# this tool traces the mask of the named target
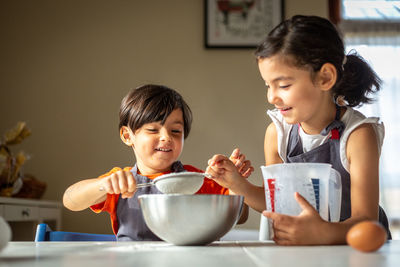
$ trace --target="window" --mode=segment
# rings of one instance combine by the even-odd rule
[[[342,0],[340,8],[342,10],[338,25],[344,35],[344,40],[347,52],[354,49],[371,64],[373,68],[383,81],[381,91],[376,96],[376,103],[362,106],[359,110],[367,116],[379,116],[385,125],[385,138],[380,161],[381,204],[384,208],[389,218],[394,239],[400,239],[400,165],[398,160],[400,151],[400,104],[400,77],[399,73],[400,67],[400,1],[380,1]]]
[[[383,22],[388,20],[395,21],[400,19],[400,1],[370,0],[342,0],[342,19],[347,20],[359,20],[363,21],[367,20],[371,21],[372,20],[379,21]]]

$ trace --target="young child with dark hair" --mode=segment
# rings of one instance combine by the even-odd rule
[[[132,147],[136,160],[134,167],[115,168],[97,178],[85,179],[70,186],[64,193],[63,202],[65,207],[74,211],[79,211],[89,207],[95,212],[107,211],[110,215],[113,232],[117,235],[117,241],[160,240],[146,225],[138,202],[138,196],[145,194],[161,194],[155,186],[140,188],[136,188],[136,184],[148,182],[161,175],[173,172],[204,172],[190,165],[183,165],[178,159],[183,149],[184,140],[189,134],[191,128],[192,118],[191,110],[179,93],[172,89],[159,85],[145,85],[129,92],[122,101],[119,114],[120,120],[119,127],[121,140],[128,146]],[[241,177],[247,178],[253,170],[251,164],[239,150],[235,149],[230,158]],[[204,183],[196,194],[230,194],[229,190],[221,186],[211,179],[204,179]],[[239,223],[243,223],[247,220],[248,209],[245,204]]]
[[[302,16],[298,15],[284,21],[274,28],[259,46],[255,53],[260,73],[266,85],[268,102],[276,107],[267,113],[273,122],[266,129],[264,148],[266,165],[279,163],[306,162],[329,163],[341,174],[342,186],[342,194],[340,222],[334,223],[324,221],[313,207],[299,194],[295,194],[295,198],[303,210],[297,217],[264,211],[263,215],[273,220],[274,239],[277,244],[286,245],[317,244],[342,244],[346,242],[346,234],[352,225],[364,220],[379,220],[386,230],[391,239],[386,214],[379,205],[379,158],[384,136],[384,127],[378,118],[368,118],[352,108],[371,102],[369,95],[380,89],[380,79],[366,62],[354,52],[346,55],[343,42],[339,33],[333,24],[326,19],[315,16]],[[266,206],[264,188],[253,185],[245,179],[241,179],[233,164],[224,155],[215,155],[209,162],[207,172],[213,175],[218,183],[245,197],[245,203],[262,213]]]

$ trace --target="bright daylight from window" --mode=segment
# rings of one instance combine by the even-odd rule
[[[390,19],[399,20],[400,18],[400,1],[368,0],[344,0],[343,3],[343,16],[342,14],[343,19],[362,20],[368,19],[371,20],[386,20]]]
[[[400,68],[400,1],[368,1],[344,0],[342,8],[343,13],[342,17],[346,22],[356,21],[359,28],[351,28],[350,32],[343,29],[344,33],[347,53],[353,49],[366,59],[381,78],[383,82],[381,91],[375,96],[376,100],[374,104],[365,105],[358,109],[367,116],[376,116],[381,118],[385,126],[385,135],[384,144],[382,149],[380,174],[381,180],[381,204],[386,211],[394,227],[400,225],[400,167],[398,156],[400,149],[400,76],[399,72]],[[395,239],[400,239],[400,235],[397,230],[393,237]],[[366,22],[364,26],[359,21]],[[374,20],[374,24],[369,23]]]

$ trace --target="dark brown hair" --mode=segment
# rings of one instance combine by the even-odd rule
[[[127,126],[134,132],[145,124],[153,122],[159,122],[163,125],[171,112],[178,108],[182,110],[184,123],[184,139],[188,136],[191,128],[192,118],[192,113],[189,107],[180,94],[174,90],[165,86],[160,85],[148,84],[131,90],[122,100],[119,113],[120,122],[119,123],[119,130],[123,126]]]
[[[262,43],[258,47],[255,53],[257,60],[261,60],[279,54],[295,66],[310,69],[312,77],[326,63],[330,63],[334,65],[337,71],[337,80],[332,90],[334,97],[343,96],[350,107],[360,106],[364,103],[368,103],[373,100],[368,95],[380,90],[381,80],[362,57],[355,53],[352,53],[346,56],[344,46],[341,35],[334,25],[328,20],[317,16],[308,16],[296,15],[289,19],[282,22],[273,29]]]

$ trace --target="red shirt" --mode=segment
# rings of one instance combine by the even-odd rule
[[[118,221],[116,212],[117,210],[117,206],[120,194],[107,194],[107,197],[105,201],[91,206],[90,208],[97,213],[104,211],[108,212],[110,215],[111,223],[114,234],[117,234],[118,230]],[[203,185],[196,194],[210,194],[229,195],[229,190],[221,186],[214,181],[210,179],[204,179]],[[106,177],[118,171],[121,171],[122,169],[118,167],[114,167],[113,169],[106,173],[98,177],[101,178]],[[183,165],[184,169],[191,172],[204,172],[190,165]],[[165,172],[149,176],[146,176],[150,179],[153,179],[161,175],[166,174],[171,172]],[[122,170],[126,171],[130,171],[133,167],[126,167]]]

